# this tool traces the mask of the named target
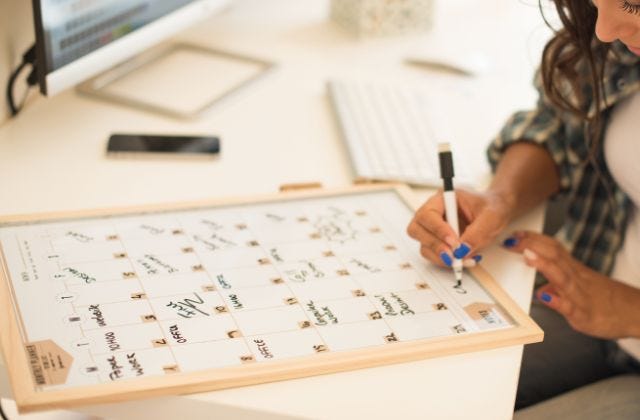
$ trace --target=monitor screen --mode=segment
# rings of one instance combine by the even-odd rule
[[[44,41],[46,45],[46,66],[47,72],[53,71],[105,45],[110,43],[179,8],[195,0],[41,0],[41,16],[43,27]]]
[[[137,53],[184,28],[222,6],[227,0],[33,0],[38,62],[41,90],[45,93],[51,93],[79,82]],[[99,51],[108,51],[107,55],[89,58]]]

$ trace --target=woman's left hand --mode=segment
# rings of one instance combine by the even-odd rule
[[[531,232],[516,232],[513,236],[505,241],[504,245],[510,250],[523,254],[527,264],[542,273],[549,282],[536,291],[536,296],[545,304],[563,315],[575,330],[593,336],[609,339],[629,337],[640,337],[640,290],[627,285],[594,271],[577,260],[556,240],[551,237]]]

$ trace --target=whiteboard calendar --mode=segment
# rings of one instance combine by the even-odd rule
[[[4,272],[1,298],[14,310],[3,328],[2,345],[9,364],[17,402],[26,410],[120,399],[133,389],[149,390],[139,396],[199,391],[276,380],[349,369],[355,359],[373,365],[418,359],[430,356],[540,340],[541,332],[501,291],[486,274],[465,276],[462,286],[457,288],[451,273],[428,264],[418,253],[418,246],[404,233],[414,211],[403,198],[403,189],[376,186],[334,193],[304,193],[231,203],[139,209],[132,211],[19,220],[0,225],[0,241]]]

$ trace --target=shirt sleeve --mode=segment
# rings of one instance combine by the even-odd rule
[[[494,173],[499,162],[510,145],[520,142],[527,142],[539,144],[547,149],[556,165],[560,179],[560,193],[564,193],[570,190],[572,185],[572,166],[568,160],[571,154],[568,149],[566,140],[568,122],[566,113],[559,111],[548,99],[543,92],[541,75],[538,70],[534,80],[534,84],[539,94],[539,98],[535,109],[527,111],[516,112],[506,123],[497,136],[490,145],[487,151],[489,162]]]

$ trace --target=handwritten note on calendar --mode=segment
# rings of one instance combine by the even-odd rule
[[[11,224],[0,227],[0,245],[21,334],[36,392],[178,374],[225,367],[256,364],[359,349],[513,328],[512,318],[474,278],[466,274],[462,287],[456,288],[451,272],[429,265],[419,254],[417,245],[404,232],[413,212],[393,189],[358,193],[170,211]]]

